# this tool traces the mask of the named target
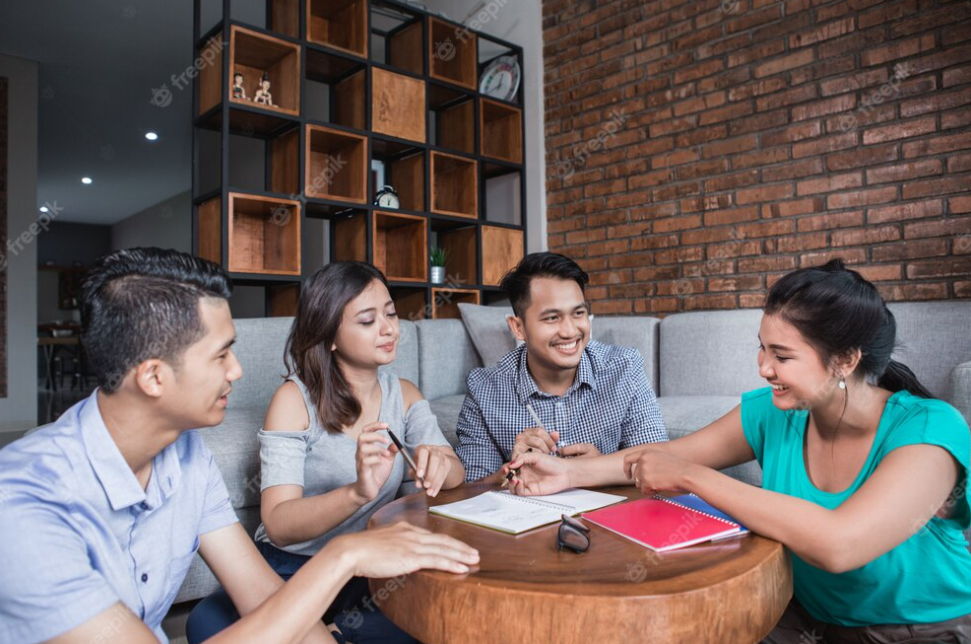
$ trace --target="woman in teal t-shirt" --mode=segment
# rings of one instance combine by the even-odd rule
[[[569,486],[616,484],[632,480],[644,491],[693,492],[758,533],[786,544],[793,554],[794,600],[766,642],[971,642],[971,557],[963,531],[971,522],[964,486],[971,461],[971,431],[958,410],[931,396],[907,367],[890,359],[896,337],[896,321],[873,285],[835,259],[824,266],[795,271],[781,278],[769,292],[760,329],[758,359],[761,374],[771,386],[745,394],[739,407],[703,429],[671,443],[632,448],[610,456],[570,461],[530,453],[507,467],[522,468],[513,488],[520,494],[547,494]],[[763,488],[747,485],[717,471],[756,458],[763,469]]]

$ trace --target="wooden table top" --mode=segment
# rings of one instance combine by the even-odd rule
[[[468,498],[498,487],[475,483],[441,493],[432,500],[421,492],[386,505],[372,517],[369,526],[377,527],[403,520],[424,528],[455,537],[480,550],[480,566],[467,576],[424,570],[408,576],[400,586],[389,580],[371,580],[371,587],[378,605],[394,622],[426,644],[486,642],[512,638],[518,641],[568,644],[593,641],[724,642],[757,642],[771,630],[785,609],[792,595],[791,563],[782,544],[753,534],[715,544],[709,543],[667,553],[656,553],[590,523],[591,549],[582,555],[556,549],[557,524],[514,536],[429,514],[428,507]],[[644,496],[631,486],[602,489],[634,499]]]

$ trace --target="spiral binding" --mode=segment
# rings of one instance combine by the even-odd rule
[[[691,511],[701,515],[724,523],[733,527],[739,526],[740,524],[727,520],[721,517],[716,516],[679,503],[669,498],[656,497],[657,499],[682,509]],[[693,494],[690,496],[697,496]]]
[[[494,491],[490,491],[490,493],[499,495],[504,498],[508,498],[527,503],[540,506],[549,509],[560,511],[570,511],[565,513],[572,515],[578,513],[577,509],[571,506],[563,505],[545,501],[541,501],[536,499],[532,499],[511,494]]]

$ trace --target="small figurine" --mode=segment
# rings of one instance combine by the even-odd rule
[[[243,85],[243,74],[237,71],[234,75],[234,81],[232,89],[232,95],[235,100],[248,100],[245,89]]]
[[[272,96],[270,92],[270,82],[268,74],[265,71],[260,82],[260,88],[256,92],[254,98],[254,103],[262,104],[275,107],[272,101]]]

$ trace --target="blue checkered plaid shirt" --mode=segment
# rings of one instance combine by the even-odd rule
[[[457,424],[459,443],[457,453],[465,467],[467,481],[473,481],[494,473],[510,458],[517,434],[536,424],[524,405],[531,403],[546,429],[560,432],[559,447],[579,443],[593,443],[604,455],[638,444],[668,440],[655,395],[645,373],[643,357],[634,349],[591,341],[583,351],[573,386],[561,397],[541,392],[527,369],[525,345],[518,347],[493,366],[471,370],[467,380],[468,391]]]

